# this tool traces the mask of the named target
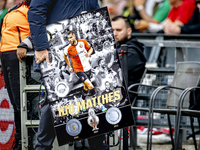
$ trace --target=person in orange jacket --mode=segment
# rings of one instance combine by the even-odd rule
[[[3,74],[6,86],[11,103],[13,106],[14,110],[15,132],[15,141],[13,145],[13,150],[21,150],[21,121],[20,116],[21,118],[20,111],[20,94],[19,73],[19,61],[16,53],[17,47],[21,42],[23,40],[29,35],[30,35],[29,23],[28,22],[27,14],[31,0],[23,0],[23,1],[20,5],[12,7],[4,17],[1,29],[1,35],[2,35],[0,48],[1,54],[1,63],[2,61]],[[18,51],[18,55],[20,59],[26,56],[26,51],[23,51],[26,49],[23,49]]]

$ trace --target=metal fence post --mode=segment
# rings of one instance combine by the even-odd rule
[[[124,76],[124,79],[126,87],[128,86],[128,67],[127,62],[128,54],[127,56],[128,52],[128,46],[126,44],[122,44],[124,45],[121,45],[121,50],[123,50],[122,61],[122,68]],[[123,128],[123,150],[128,150],[128,133],[126,128]]]
[[[128,45],[127,44],[123,44],[122,46],[121,44],[121,50],[123,51],[122,60],[122,70],[124,75],[124,79],[126,87],[128,87]]]

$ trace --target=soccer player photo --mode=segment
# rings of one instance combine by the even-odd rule
[[[50,46],[48,50],[50,63],[47,65],[46,61],[42,62],[40,66],[47,94],[47,98],[50,106],[52,119],[57,137],[59,146],[72,142],[92,137],[128,126],[133,125],[134,122],[127,90],[123,78],[122,70],[117,52],[115,48],[115,42],[107,7],[99,9],[50,24],[47,27],[47,34]]]

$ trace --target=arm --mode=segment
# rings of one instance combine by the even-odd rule
[[[169,29],[169,27],[174,23],[168,18],[167,17],[165,24],[164,22],[163,29],[164,33],[169,34],[170,27]]]
[[[69,68],[70,73],[71,72],[73,72],[73,68],[71,67],[70,62],[68,57],[69,56],[64,54],[64,57],[65,61],[67,64]]]
[[[30,35],[20,43],[17,47],[18,48],[17,51],[17,56],[19,61],[22,62],[22,58],[26,57],[26,54],[27,50],[33,50],[33,45],[32,40]]]
[[[91,46],[86,54],[85,52],[85,56],[88,57],[93,53],[93,48]]]
[[[163,22],[162,22],[158,24],[156,23],[148,22],[144,20],[140,20],[137,25],[137,26],[134,27],[138,30],[141,30],[142,31],[147,29],[150,33],[155,33],[161,30],[163,30],[163,27],[166,21],[165,19]]]
[[[147,0],[134,0],[133,4],[134,2],[134,6],[139,13],[140,17],[145,20],[149,22],[159,23],[157,22],[159,21],[157,21],[147,14],[144,8],[145,2]]]
[[[22,41],[17,47],[20,48],[24,48],[28,50],[29,48],[29,50],[33,50],[34,48],[32,41],[31,35],[30,35]]]
[[[149,22],[158,23],[159,23],[159,22],[147,14],[144,8],[143,9],[139,11],[139,13],[141,17],[142,18],[147,21]]]
[[[38,51],[43,50],[49,48],[49,44],[47,36],[46,27],[47,17],[49,10],[54,2],[56,0],[32,0],[31,4],[29,8],[28,15],[28,19],[30,26],[31,34],[31,38],[32,36],[34,47],[35,45],[35,50]]]
[[[163,26],[164,26],[164,30],[165,28],[168,24],[172,23],[172,21],[171,20],[167,18]]]
[[[183,26],[185,24],[181,21],[177,20],[173,23],[178,26]]]
[[[177,20],[174,22],[172,22],[169,18],[164,25],[164,32],[167,34],[180,34],[181,30],[180,26],[181,27],[184,25],[181,21]]]
[[[23,42],[21,42],[22,39],[24,41],[25,41],[24,38],[29,36],[30,34],[30,30],[27,16],[28,8],[26,7],[22,8],[25,10],[23,12],[18,14],[19,15],[15,16],[20,18],[20,21],[15,21],[13,22],[13,26],[17,28],[17,29],[20,33],[21,37],[20,35],[20,39],[21,44],[23,44]],[[26,57],[26,54],[28,47],[22,48],[24,47],[20,48],[18,46],[17,54],[16,52],[19,61],[22,62],[22,58]],[[21,9],[20,7],[19,9]]]
[[[200,23],[197,24],[185,25],[182,27],[180,27],[180,33],[183,34],[199,34],[200,32],[199,33],[200,29]]]
[[[161,30],[163,30],[163,25],[165,21],[164,21],[159,24],[152,23],[150,22],[148,27],[148,31],[151,33],[155,33]]]
[[[195,13],[192,18],[194,19],[190,20],[190,23],[187,24],[182,27],[181,28],[181,33],[185,34],[183,33],[188,33],[192,34],[190,33],[199,34],[200,32],[200,21],[199,23],[200,19],[200,10],[199,12],[200,8],[200,4],[197,4],[197,10],[195,10]],[[198,21],[198,23],[194,23],[196,22],[197,19]]]
[[[149,22],[145,20],[139,20],[137,23],[136,21],[134,25],[135,29],[142,31],[140,32],[143,32],[143,30],[147,30],[151,33],[155,33],[161,30],[163,30],[165,23],[166,25],[167,20],[165,20],[162,22],[158,24],[157,23]]]
[[[49,63],[49,58],[47,48],[49,48],[49,46],[46,29],[46,23],[48,11],[51,6],[55,1],[56,0],[33,0],[29,8],[28,15],[28,19],[30,27],[31,35],[35,49],[35,56],[36,62],[37,64],[41,63],[45,58],[47,62],[48,65]]]

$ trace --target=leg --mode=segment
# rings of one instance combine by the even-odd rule
[[[94,87],[90,81],[91,80],[87,79],[84,81],[84,85],[90,90],[94,88]]]
[[[88,89],[89,90],[85,84],[83,84],[83,88],[87,94]]]
[[[82,98],[84,101],[87,95],[88,90],[90,90],[84,85],[86,84],[83,84],[82,97]]]
[[[19,63],[18,59],[16,55],[16,51],[10,51],[12,52],[8,52],[2,53],[2,63],[4,78],[6,86],[11,103],[12,104],[14,109],[15,125],[16,133],[19,133],[21,136],[21,128],[20,111],[20,92],[19,75]]]
[[[50,109],[49,105],[47,104],[45,104],[41,109],[41,117],[39,126],[38,130],[37,137],[38,142],[36,146],[36,150],[50,150],[52,148],[52,144],[55,138],[55,133],[53,123],[51,118]]]
[[[90,93],[92,96],[95,95],[96,91],[95,93],[94,87],[90,81],[91,80],[87,79],[84,81],[84,85],[88,88],[89,91],[90,89]]]
[[[83,100],[86,96],[88,90],[90,90],[90,94],[93,95],[95,95],[95,92],[94,87],[89,79],[90,75],[91,70],[90,72],[89,70],[89,72],[87,72],[87,74],[83,72],[78,72],[76,73],[78,77],[82,80],[84,88],[83,91],[82,96]]]
[[[94,87],[90,80],[91,80],[91,70],[88,71],[84,73],[83,72],[84,80],[84,84],[88,89],[89,91],[90,89],[90,93],[93,97],[96,93],[94,89]]]
[[[89,138],[88,141],[90,146],[90,150],[105,150],[106,149],[104,145],[103,146],[103,142],[105,139],[105,135],[103,134],[92,138]]]

